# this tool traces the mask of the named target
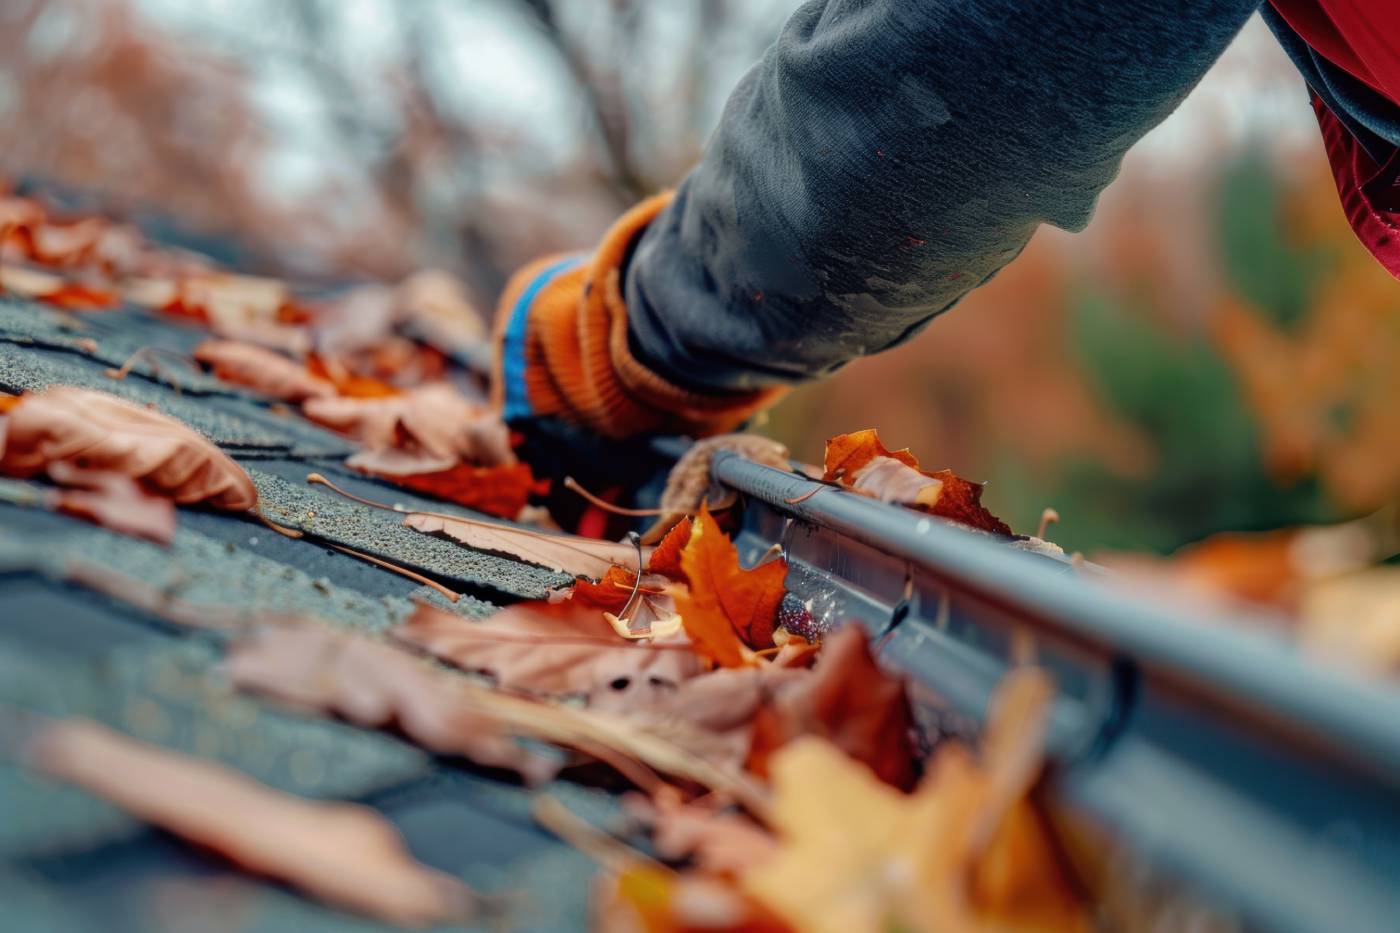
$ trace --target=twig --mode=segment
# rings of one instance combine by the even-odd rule
[[[589,491],[570,476],[566,476],[562,482],[565,487],[596,507],[612,514],[629,517],[657,517],[663,515],[663,509],[636,509],[621,507],[602,499]]]
[[[539,824],[602,866],[615,873],[621,873],[637,867],[645,867],[668,874],[674,874],[673,870],[589,823],[574,813],[553,796],[545,794],[537,797],[531,808],[532,815]]]
[[[345,554],[359,558],[389,571],[394,572],[437,591],[454,603],[460,599],[461,594],[454,591],[439,583],[411,570],[354,549],[329,542],[323,542],[328,546]]]

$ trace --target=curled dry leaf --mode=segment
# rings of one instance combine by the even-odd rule
[[[811,676],[810,671],[766,664],[754,667],[717,669],[686,681],[671,695],[660,697],[646,708],[633,711],[632,715],[659,729],[675,728],[676,741],[698,744],[688,746],[714,761],[735,768],[742,767],[750,756],[755,719],[774,696]]]
[[[488,466],[513,463],[515,458],[509,443],[509,432],[503,421],[485,406],[470,402],[448,383],[434,383],[389,398],[312,398],[302,408],[309,419],[354,438],[370,451],[396,450],[421,458],[418,462],[404,461],[396,468],[399,474],[438,472],[462,462]],[[374,472],[387,472],[382,461]]]
[[[172,282],[155,279],[135,294],[137,299],[173,315],[191,318],[206,323],[217,333],[223,333],[225,328],[236,330],[263,323],[287,323],[281,320],[283,309],[290,303],[290,292],[285,282],[273,278],[205,271]]]
[[[352,288],[330,299],[317,304],[315,312],[318,349],[334,356],[352,353],[381,344],[392,335],[392,327],[396,313],[394,289],[378,284],[367,284]]]
[[[692,530],[692,521],[684,520],[675,524],[657,544],[651,553],[647,565],[648,571],[681,582],[686,580],[680,565],[680,555],[689,541]]]
[[[93,311],[114,308],[120,304],[119,296],[107,289],[72,281],[51,273],[20,266],[0,265],[0,291],[17,294],[29,298],[33,298],[66,310],[79,311]]]
[[[1011,536],[1010,528],[981,505],[982,486],[959,477],[947,470],[928,473],[921,470],[918,460],[906,449],[891,451],[883,446],[875,430],[867,429],[831,438],[826,445],[824,482],[837,482],[854,491],[883,501],[905,506],[977,529],[1000,535]]]
[[[404,525],[423,533],[445,536],[474,549],[504,554],[559,572],[602,580],[612,566],[637,567],[638,550],[629,545],[572,535],[534,531],[486,521],[469,520],[437,513],[418,513],[406,514]],[[642,548],[642,560],[650,554],[650,549]]]
[[[776,694],[755,713],[749,766],[756,774],[767,775],[769,762],[778,749],[802,735],[817,735],[831,742],[851,757],[867,766],[883,781],[906,791],[912,788],[917,778],[917,756],[914,743],[914,719],[903,681],[884,673],[870,653],[866,633],[859,625],[849,624],[827,637],[810,677],[802,678]]]
[[[393,825],[372,809],[354,804],[312,801],[274,790],[228,767],[142,743],[90,721],[75,719],[46,724],[26,743],[25,761],[45,775],[79,786],[180,837],[219,854],[247,870],[280,880],[328,903],[392,925],[419,928],[469,921],[475,896],[461,881],[414,861]]]
[[[310,398],[334,395],[336,390],[330,383],[312,376],[302,365],[277,352],[253,344],[230,340],[205,340],[195,347],[192,354],[197,361],[209,367],[219,379],[249,388],[263,395],[285,401],[298,403]]]
[[[738,667],[757,663],[752,649],[771,647],[778,607],[785,592],[786,561],[778,558],[748,570],[741,568],[735,548],[703,505],[693,521],[689,539],[681,553],[680,564],[689,584],[687,589],[677,589],[676,602],[686,630],[698,649],[723,667]]]
[[[790,469],[790,453],[784,445],[767,437],[750,434],[728,434],[703,439],[693,444],[671,469],[660,503],[661,516],[643,535],[644,543],[655,543],[683,518],[697,512],[703,504],[713,510],[733,505],[735,494],[714,482],[711,476],[711,465],[716,454],[723,451],[731,452],[750,460],[786,471]]]
[[[206,439],[170,417],[141,408],[104,393],[69,387],[55,387],[38,394],[26,395],[6,414],[6,443],[0,455],[0,472],[22,477],[38,474],[57,461],[70,461],[79,468],[117,472],[138,480],[180,504],[206,503],[222,509],[245,511],[257,505],[257,492],[246,472]]]
[[[228,662],[229,675],[238,687],[269,694],[289,703],[335,713],[358,725],[381,728],[395,726],[413,741],[436,753],[460,755],[480,764],[514,770],[534,784],[550,778],[554,771],[553,762],[525,750],[499,723],[463,701],[455,683],[425,667],[421,661],[386,644],[337,632],[313,622],[267,628],[232,646]]]
[[[638,644],[619,637],[602,617],[602,612],[571,600],[558,603],[530,602],[507,607],[483,621],[471,620],[421,604],[411,617],[393,630],[393,635],[465,670],[488,674],[500,688],[558,697],[575,695],[607,702],[610,707],[649,703],[655,694],[675,692],[679,684],[700,672],[698,658],[682,647],[665,648]]]
[[[83,470],[66,461],[56,461],[48,465],[47,472],[51,479],[66,488],[55,491],[48,497],[49,505],[56,510],[88,520],[119,533],[147,539],[165,545],[172,541],[176,528],[176,512],[171,500],[163,496],[152,495],[135,480],[123,473],[107,470]]]
[[[624,799],[624,805],[629,815],[651,828],[654,849],[659,857],[668,861],[691,860],[702,870],[717,875],[738,876],[759,865],[773,853],[774,838],[742,813],[717,809],[712,805],[684,802],[672,789],[664,788],[651,798],[633,794]]]
[[[1050,692],[1043,672],[1027,669],[1011,675],[995,703],[980,759],[952,740],[943,744],[914,794],[903,795],[821,738],[805,737],[786,745],[772,760],[774,802],[770,822],[778,832],[779,849],[773,857],[741,877],[742,887],[802,930],[881,933],[887,929],[1089,931],[1089,916],[1065,873],[1048,827],[1026,795],[1039,770],[1039,757]]]
[[[255,640],[235,644],[230,654],[229,672],[237,685],[309,707],[335,713],[361,725],[394,726],[420,745],[445,754],[460,754],[482,764],[511,768],[536,783],[554,775],[555,763],[530,753],[512,741],[510,736],[528,737],[578,750],[613,765],[628,778],[636,771],[632,761],[724,793],[759,814],[767,803],[764,793],[748,776],[695,752],[663,734],[625,718],[506,694],[432,667],[392,646],[309,623],[289,624],[261,631]]]
[[[437,269],[423,269],[402,281],[395,292],[395,304],[397,315],[413,333],[444,352],[462,351],[485,345],[487,337],[485,318],[469,301],[460,281],[450,273]]]

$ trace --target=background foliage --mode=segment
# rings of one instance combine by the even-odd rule
[[[543,252],[586,245],[638,196],[676,182],[697,157],[731,86],[773,38],[796,0],[699,0],[653,5],[636,0],[356,0],[11,0],[0,7],[0,171],[68,193],[74,205],[117,213],[256,269],[314,279],[395,278],[429,264],[459,273],[486,309],[512,267]],[[764,427],[808,460],[819,460],[826,436],[873,425],[890,444],[912,446],[927,465],[989,480],[986,502],[1023,531],[1051,504],[1065,517],[1057,536],[1068,548],[1169,550],[1218,530],[1264,528],[1357,515],[1396,499],[1400,481],[1400,288],[1356,245],[1341,216],[1300,80],[1256,21],[1179,112],[1131,154],[1089,230],[1075,237],[1044,229],[1017,263],[905,346],[794,394]]]

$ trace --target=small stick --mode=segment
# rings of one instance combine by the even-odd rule
[[[806,501],[827,487],[824,485],[819,485],[800,496],[789,498],[783,500],[786,504],[793,505]]]
[[[632,590],[628,599],[616,617],[630,629],[631,617],[631,611],[639,593],[641,577],[645,569],[641,546],[640,537],[634,530],[627,533],[627,541],[635,546],[637,555],[638,566]]]
[[[1057,510],[1051,507],[1047,507],[1043,509],[1039,522],[1036,537],[1044,540],[1050,525],[1060,521],[1060,516]]]
[[[330,542],[322,542],[336,550],[361,559],[385,569],[398,574],[434,589],[454,603],[458,601],[461,595],[445,586],[422,575],[392,563],[362,552]]]
[[[657,517],[663,514],[662,509],[633,509],[618,506],[599,497],[589,491],[570,476],[566,476],[563,481],[564,486],[593,505],[609,513],[629,517]]]
[[[258,506],[254,506],[252,512],[262,524],[279,534],[292,539],[301,539],[304,535],[303,531],[280,525],[267,517]]]
[[[531,807],[532,815],[539,824],[610,871],[621,873],[636,867],[646,867],[669,875],[674,873],[671,869],[580,818],[553,796],[541,794]]]
[[[153,371],[157,376],[161,376],[161,371],[154,358],[158,354],[164,354],[196,369],[189,358],[184,355],[165,348],[150,346],[143,346],[136,349],[118,369],[105,369],[105,375],[114,380],[120,381],[124,380],[138,360],[146,360],[151,366]],[[170,373],[169,378],[178,395],[182,392],[177,379]]]
[[[338,486],[318,472],[312,472],[307,475],[306,480],[307,484],[317,484],[324,485],[343,497],[362,504],[378,509],[390,511],[402,514],[406,514],[401,508],[384,504],[376,501],[361,497]]]

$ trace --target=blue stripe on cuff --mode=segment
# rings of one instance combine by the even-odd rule
[[[525,380],[525,347],[530,307],[540,291],[559,275],[581,265],[587,258],[587,254],[577,254],[561,260],[545,268],[533,279],[523,292],[511,312],[502,344],[502,366],[504,390],[503,416],[506,421],[532,416],[533,412],[529,403]]]

